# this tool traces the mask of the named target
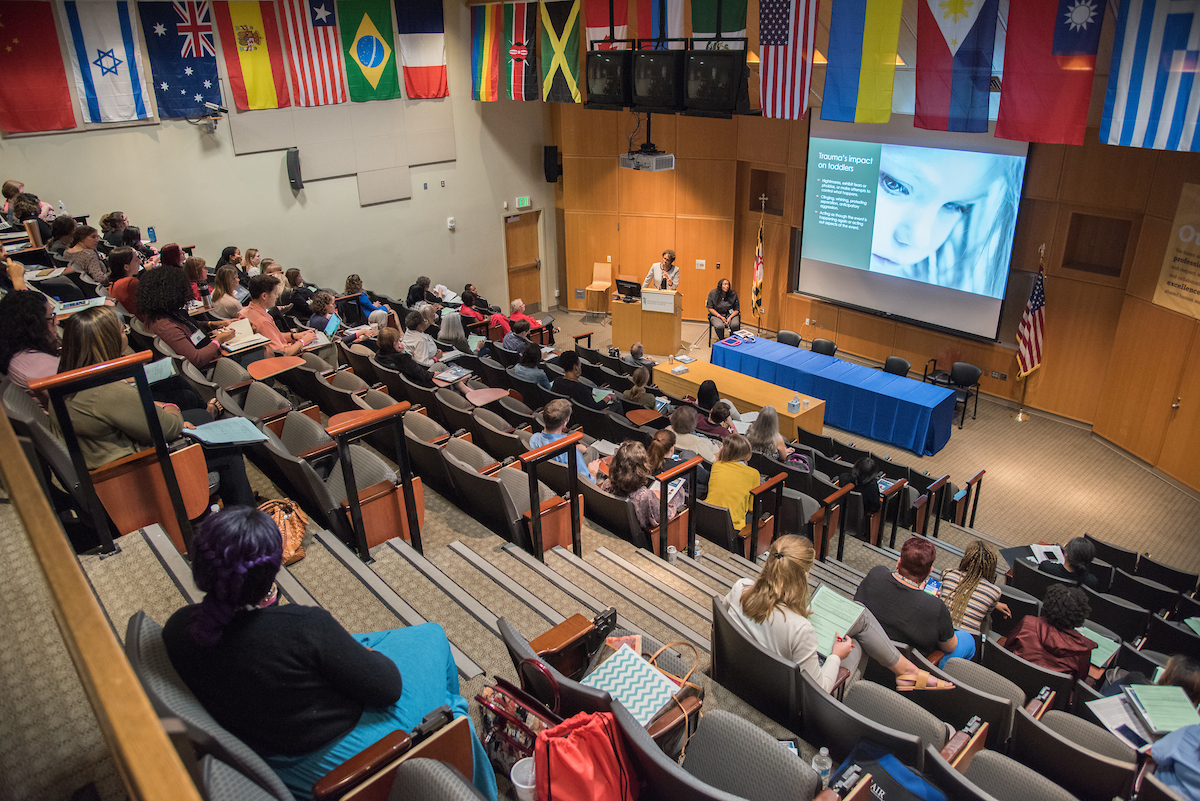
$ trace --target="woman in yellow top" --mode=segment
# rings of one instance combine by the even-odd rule
[[[746,464],[752,453],[750,443],[744,435],[734,433],[726,437],[711,471],[706,502],[712,505],[728,509],[734,524],[739,529],[750,521],[752,506],[751,490],[759,485],[762,480],[758,471]]]

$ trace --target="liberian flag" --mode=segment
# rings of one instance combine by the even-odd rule
[[[539,98],[540,84],[535,55],[536,51],[536,34],[537,2],[504,3],[504,29],[505,35],[503,59],[506,65],[502,75],[505,83],[505,97],[514,100],[535,100]]]
[[[800,120],[807,111],[815,31],[817,26],[818,0],[760,0],[760,42],[761,46],[760,95],[763,117]]]
[[[284,43],[289,55],[297,106],[315,106],[343,103],[348,99],[334,0],[282,0]]]
[[[126,121],[149,118],[151,114],[143,64],[130,2],[78,2],[67,0],[62,3],[63,17],[67,23],[68,58],[73,68],[84,120],[91,123]]]
[[[587,40],[585,44],[587,50],[631,49],[626,45],[616,46],[610,40],[619,40],[628,38],[628,3],[623,0],[612,0],[612,13],[610,17],[610,0],[584,0],[584,14]],[[612,23],[612,33],[610,33],[610,18]]]
[[[499,99],[499,53],[504,40],[502,30],[504,15],[502,4],[498,3],[470,6],[472,41],[472,99],[479,101],[495,101]]]
[[[999,0],[964,2],[957,0],[918,0],[918,19],[915,114],[914,125],[925,129],[962,132],[984,132],[988,131],[990,90]]]
[[[406,94],[410,99],[439,98],[448,96],[444,24],[442,0],[395,0],[398,41]]]
[[[153,83],[160,118],[194,118],[207,116],[206,102],[223,105],[217,66],[212,13],[210,2],[140,2],[138,6],[153,78]]]
[[[658,41],[654,43],[643,43],[643,49],[684,49],[686,43],[681,39],[685,38],[683,0],[637,0],[637,38],[662,40],[667,39],[677,39],[682,40],[672,42]]]

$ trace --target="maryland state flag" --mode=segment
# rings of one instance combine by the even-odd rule
[[[289,107],[291,103],[286,77],[282,46],[273,2],[257,2],[253,0],[237,0],[233,2],[213,2],[223,53],[236,106],[240,111]]]
[[[579,69],[579,36],[581,0],[558,0],[554,2],[540,2],[540,13],[542,25],[541,50],[542,76],[542,99],[547,102],[580,103],[582,99],[578,84]]]
[[[752,316],[759,317],[764,313],[763,300],[764,251],[763,244],[763,221],[760,217],[760,226],[758,234],[754,265],[752,292]]]
[[[392,10],[389,0],[338,0],[337,8],[351,101],[358,102],[391,99],[402,97],[395,52],[393,46]]]

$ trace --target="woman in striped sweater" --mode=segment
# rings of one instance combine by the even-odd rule
[[[957,569],[947,570],[943,575],[939,596],[948,606],[955,629],[966,630],[976,637],[978,650],[979,641],[982,637],[982,625],[993,609],[997,609],[1008,618],[1012,616],[1008,606],[1000,601],[1001,590],[994,582],[997,566],[997,554],[981,540],[975,540],[966,549]]]

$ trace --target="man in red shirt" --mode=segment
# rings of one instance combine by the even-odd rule
[[[518,298],[512,301],[510,308],[511,312],[509,318],[512,323],[522,319],[530,324],[530,339],[534,341],[539,341],[536,334],[534,332],[546,326],[542,322],[535,319],[525,313],[526,308],[523,300]],[[548,327],[546,344],[554,345],[554,335],[555,331],[553,327]]]

